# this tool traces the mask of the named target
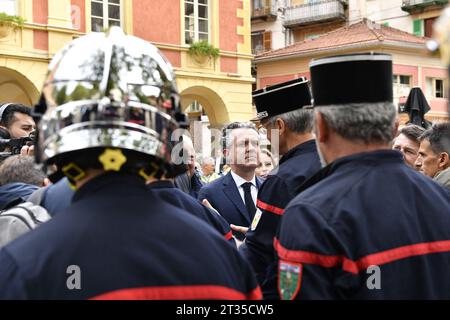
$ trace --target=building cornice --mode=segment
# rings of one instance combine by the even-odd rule
[[[76,29],[50,25],[34,23],[28,23],[26,22],[23,27],[25,29],[39,30],[46,31],[51,31],[76,35],[84,35],[85,33],[77,31]]]
[[[425,44],[408,43],[404,42],[396,41],[372,41],[347,45],[338,47],[318,49],[312,50],[302,51],[285,54],[281,54],[277,56],[256,58],[255,61],[256,64],[266,62],[271,62],[305,57],[321,55],[325,53],[334,54],[339,53],[345,51],[359,49],[391,49],[393,48],[398,49],[409,50],[417,53],[417,50],[421,50],[425,55],[426,51],[426,47]]]
[[[2,56],[2,58],[18,59],[22,59],[32,61],[37,61],[42,62],[49,63],[52,57],[47,52],[43,53],[32,52],[30,51],[20,50],[20,52],[15,50],[0,50],[0,56]]]

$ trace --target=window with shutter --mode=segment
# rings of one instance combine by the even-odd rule
[[[430,37],[430,39],[433,35],[433,28],[434,22],[435,22],[437,18],[435,17],[436,18],[425,19],[424,22],[424,36],[426,37]]]
[[[423,36],[423,20],[419,20],[414,20],[413,23],[413,33],[418,36]]]
[[[256,54],[255,55],[262,53],[264,50],[264,44],[263,46],[264,41],[263,36],[264,36],[264,32],[258,31],[260,32],[253,32],[251,36],[252,46],[252,54]]]
[[[263,38],[264,46],[264,50],[267,51],[272,49],[271,37],[272,33],[269,31],[265,32],[264,33]]]

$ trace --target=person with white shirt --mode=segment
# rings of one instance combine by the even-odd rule
[[[231,224],[239,226],[249,226],[256,212],[256,202],[258,189],[262,183],[261,179],[255,176],[255,171],[259,163],[260,149],[260,137],[255,125],[253,123],[239,122],[234,122],[223,128],[223,142],[224,154],[227,163],[231,168],[230,172],[226,175],[203,187],[199,193],[199,200],[207,199],[212,206]],[[243,239],[244,235],[234,230],[234,235],[239,239]]]

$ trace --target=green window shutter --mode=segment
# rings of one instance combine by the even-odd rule
[[[414,35],[421,36],[423,36],[423,20],[418,19],[413,21],[413,31]]]

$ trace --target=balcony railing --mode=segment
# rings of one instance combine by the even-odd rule
[[[252,9],[251,16],[252,20],[260,19],[265,20],[275,20],[277,16],[276,0],[265,0],[261,1],[253,0],[252,3]]]
[[[440,8],[446,5],[450,1],[446,0],[403,0],[402,5],[402,10],[410,13],[421,12],[428,8],[433,8],[431,7]]]
[[[345,10],[346,2],[341,0],[325,0],[318,2],[305,4],[287,8],[283,25],[286,27],[292,27],[303,26],[318,23],[332,21],[346,21]]]

